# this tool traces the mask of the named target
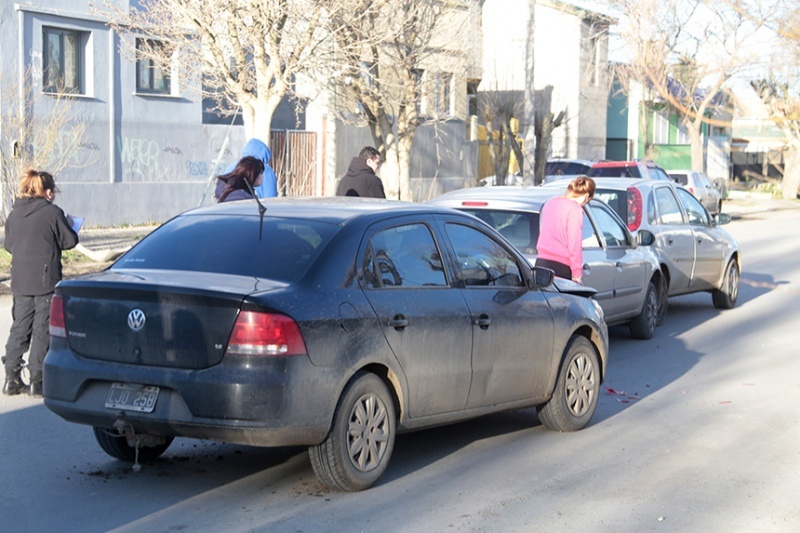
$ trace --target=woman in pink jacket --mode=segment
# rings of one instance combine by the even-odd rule
[[[564,196],[554,198],[545,202],[540,214],[540,232],[537,245],[537,256],[536,265],[552,269],[557,276],[582,283],[582,259],[583,207],[593,198],[595,191],[595,181],[585,176],[579,176],[571,181]]]

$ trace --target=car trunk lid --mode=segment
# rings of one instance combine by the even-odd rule
[[[221,362],[229,337],[243,300],[248,294],[276,288],[285,284],[240,276],[168,271],[136,270],[108,271],[78,279],[63,282],[58,288],[63,300],[66,334],[71,349],[85,358],[130,364],[193,369],[207,368]]]

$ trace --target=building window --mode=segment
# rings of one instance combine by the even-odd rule
[[[47,27],[43,28],[43,88],[45,92],[58,93],[70,93],[83,94],[82,84],[83,68],[83,40],[80,32],[58,28]]]
[[[670,126],[669,119],[663,114],[659,112],[653,112],[653,144],[669,144],[669,132]]]
[[[478,88],[481,80],[467,80],[467,110],[469,116],[478,116]]]
[[[145,56],[160,52],[163,48],[163,42],[142,39],[136,38],[136,45],[137,56],[136,67],[136,93],[163,94],[170,94],[170,81],[169,74],[163,70],[156,61]]]
[[[449,73],[440,73],[435,80],[435,94],[434,111],[437,117],[447,117],[452,115],[452,85],[453,75]]]
[[[423,80],[424,70],[420,69],[412,69],[410,74],[415,85],[415,104],[417,115],[418,117],[422,117],[424,112],[423,97]]]

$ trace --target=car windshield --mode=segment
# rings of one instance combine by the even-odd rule
[[[622,177],[641,178],[641,174],[637,165],[632,165],[630,166],[593,167],[588,172],[588,176],[593,177]]]
[[[337,230],[337,225],[316,221],[265,217],[262,229],[258,217],[198,215],[188,215],[173,219],[156,230],[118,260],[110,269],[156,269],[204,272],[265,278],[290,283],[301,278],[323,247]]]

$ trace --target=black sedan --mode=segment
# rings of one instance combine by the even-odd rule
[[[189,211],[162,225],[103,272],[61,282],[51,303],[51,347],[44,366],[44,395],[47,408],[69,421],[91,425],[100,447],[114,458],[136,462],[154,459],[164,452],[176,436],[261,446],[308,445],[313,469],[324,484],[339,490],[362,490],[375,483],[387,467],[398,432],[449,423],[501,410],[537,406],[542,423],[555,430],[568,431],[584,428],[595,411],[607,361],[607,331],[601,310],[583,287],[567,282],[556,288],[551,271],[532,267],[505,239],[475,217],[447,209],[400,202],[346,198],[269,199],[264,213],[254,201],[233,202]]]

